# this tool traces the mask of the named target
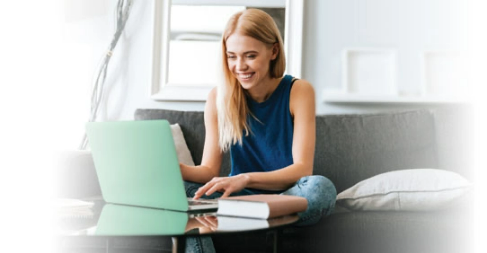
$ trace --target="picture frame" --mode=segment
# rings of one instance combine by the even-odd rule
[[[342,78],[344,93],[349,94],[376,96],[398,96],[397,81],[396,82],[397,63],[396,50],[390,49],[360,48],[350,48],[343,50],[342,60],[343,64],[342,69]]]
[[[468,76],[466,66],[467,66],[465,57],[458,52],[442,50],[427,50],[422,52],[420,56],[421,80],[421,94],[424,96],[431,96],[449,98],[456,98],[464,96],[471,89],[468,89]],[[463,87],[458,87],[460,83]]]

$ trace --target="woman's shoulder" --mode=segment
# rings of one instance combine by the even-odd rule
[[[207,102],[215,102],[217,98],[218,90],[216,86],[214,87],[210,90],[210,91],[207,96]]]
[[[218,87],[216,86],[214,87],[210,90],[210,91],[208,95],[208,98],[213,97],[211,98],[215,98],[217,94]]]
[[[304,79],[299,79],[295,78],[293,85],[291,89],[291,97],[292,95],[297,93],[297,95],[304,93],[305,94],[314,94],[314,88],[312,84],[306,80]]]
[[[217,107],[216,103],[217,99],[217,87],[213,87],[208,94],[205,107],[205,113],[211,113],[212,115],[216,113]]]
[[[311,83],[303,79],[300,79],[295,81],[291,89],[290,100],[290,111],[293,116],[297,111],[302,111],[303,109],[306,111],[311,111],[315,105],[315,94],[314,89]]]

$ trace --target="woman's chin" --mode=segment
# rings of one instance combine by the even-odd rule
[[[253,83],[251,82],[244,82],[240,81],[240,84],[243,89],[248,90],[252,88],[253,87]]]

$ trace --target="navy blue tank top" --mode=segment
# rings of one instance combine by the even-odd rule
[[[242,144],[233,144],[230,149],[232,166],[230,176],[248,172],[265,172],[280,169],[293,164],[292,152],[293,130],[293,119],[290,113],[289,102],[290,104],[290,93],[293,82],[293,77],[289,75],[285,75],[275,90],[266,101],[259,103],[247,96],[247,103],[250,111],[256,118],[250,115],[247,116],[247,121],[251,130],[248,136],[243,135]]]

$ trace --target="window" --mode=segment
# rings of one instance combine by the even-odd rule
[[[235,12],[249,8],[259,8],[269,13],[275,20],[283,35],[287,60],[287,73],[299,76],[301,70],[302,16],[303,2],[294,0],[254,1],[223,1],[219,0],[193,1],[181,1],[154,0],[154,23],[153,56],[151,98],[155,100],[168,101],[205,101],[208,93],[220,81],[221,67],[220,44],[221,34],[227,21]]]

